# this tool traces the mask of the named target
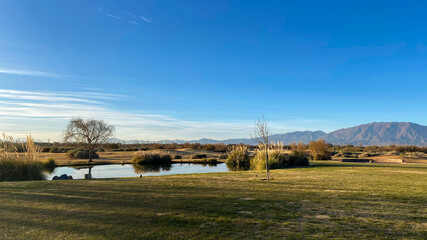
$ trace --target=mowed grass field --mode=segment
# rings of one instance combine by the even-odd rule
[[[0,239],[303,239],[427,239],[427,164],[352,164],[327,162],[314,163],[312,167],[295,169],[273,170],[271,175],[274,179],[269,182],[261,180],[264,176],[264,172],[235,172],[208,174],[177,175],[153,177],[95,180],[12,182],[0,182]]]

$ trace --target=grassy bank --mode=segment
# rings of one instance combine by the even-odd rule
[[[426,236],[427,220],[427,165],[406,164],[402,165],[364,164],[350,164],[327,162],[308,168],[272,170],[273,180],[269,182],[260,180],[265,174],[260,172],[240,172],[209,174],[175,175],[170,176],[104,180],[9,182],[0,182],[0,238],[13,239],[169,239],[252,239],[311,238],[362,239],[366,238],[385,239],[421,239]]]

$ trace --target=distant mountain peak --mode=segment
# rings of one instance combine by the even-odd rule
[[[271,137],[271,141],[276,142],[281,142],[284,144],[288,144],[302,142],[306,144],[313,140],[324,139],[329,143],[340,145],[360,145],[379,145],[379,146],[395,144],[396,145],[408,145],[427,146],[427,126],[423,126],[412,122],[371,122],[373,123],[363,124],[352,127],[339,129],[328,134],[320,130],[314,131],[298,131],[279,134],[273,134]],[[170,140],[154,141],[157,143],[183,143],[187,142],[191,143],[212,144],[224,143],[225,144],[237,144],[241,143],[251,145],[257,144],[255,141],[249,138],[241,138],[221,140],[202,138],[203,139],[189,141],[183,140]],[[123,141],[115,138],[113,142],[118,142],[133,143],[136,141]]]

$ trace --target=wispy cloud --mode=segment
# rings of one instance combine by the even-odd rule
[[[152,22],[151,18],[149,18],[141,16],[138,17],[137,15],[127,11],[121,16],[109,13],[110,12],[103,11],[105,10],[99,7],[98,10],[100,13],[108,17],[126,22],[134,25],[138,25],[140,20],[141,20],[147,23],[151,23]]]
[[[137,17],[137,16],[130,12],[126,12],[124,13],[131,17],[136,19]]]
[[[42,67],[43,70],[38,70],[37,67],[31,66],[31,67],[21,64],[11,64],[8,62],[13,62],[15,59],[0,59],[0,75],[4,74],[7,75],[13,75],[33,77],[40,78],[47,78],[64,81],[72,82],[81,81],[93,80],[98,78],[85,76],[71,75],[66,73],[62,73],[46,70],[45,71],[46,67]]]
[[[5,67],[0,67],[0,73],[5,74],[19,75],[28,76],[44,77],[53,78],[62,78],[65,76],[59,74],[48,72],[31,70],[21,69]]]
[[[167,139],[193,139],[205,137],[221,138],[237,137],[247,133],[251,129],[252,121],[240,122],[193,121],[189,121],[175,118],[169,115],[138,111],[126,111],[114,109],[109,106],[107,100],[122,98],[120,95],[98,92],[58,92],[24,91],[0,89],[0,132],[4,132],[21,137],[27,134],[32,134],[39,139],[61,139],[60,134],[69,119],[76,116],[103,119],[117,127],[117,137],[124,139],[156,140]]]
[[[151,18],[143,17],[145,16],[140,16],[140,20],[141,19],[147,23],[151,23],[152,21],[152,19]]]

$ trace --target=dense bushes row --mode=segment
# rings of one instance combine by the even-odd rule
[[[191,159],[200,159],[207,158],[207,155],[205,154],[195,154],[191,156]]]
[[[135,155],[132,160],[133,163],[140,164],[160,164],[171,163],[172,159],[171,155],[159,152],[152,152],[138,151]]]
[[[159,143],[153,143],[141,144],[137,143],[131,144],[111,143],[107,143],[101,147],[113,151],[145,151],[150,150],[171,149],[186,149],[184,148],[203,150],[219,152],[226,152],[230,145],[220,144],[211,144],[189,143],[184,143],[180,144],[174,143],[167,144]]]
[[[89,159],[89,152],[88,150],[80,149],[76,149],[72,150],[69,150],[66,155],[66,156],[70,158],[81,159]],[[99,155],[94,151],[92,153],[92,158],[95,159],[99,159]]]

